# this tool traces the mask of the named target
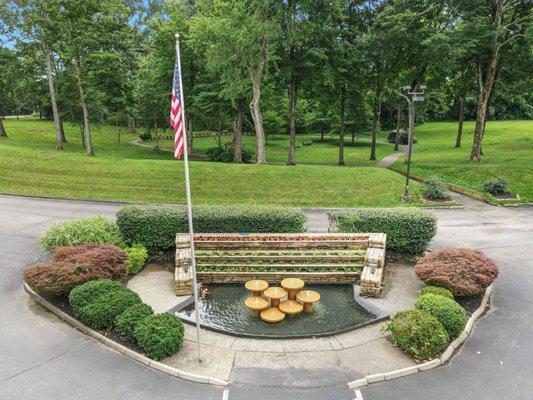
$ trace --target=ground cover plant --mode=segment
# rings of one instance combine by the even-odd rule
[[[439,295],[428,293],[418,297],[415,304],[415,309],[423,310],[436,317],[446,330],[448,333],[451,339],[456,338],[463,330],[466,325],[467,317],[465,309],[452,299],[447,298]]]
[[[385,329],[391,333],[391,337],[395,345],[404,350],[419,360],[433,358],[439,354],[446,346],[449,340],[449,335],[437,318],[426,312],[421,310],[408,310],[397,313]]]
[[[135,329],[135,337],[139,345],[147,356],[155,360],[160,360],[173,354],[180,349],[183,341],[184,327],[182,321],[176,316],[169,314],[157,314],[142,319],[137,325]]]
[[[39,240],[40,245],[46,250],[51,251],[58,246],[64,246],[79,245],[89,243],[104,243],[111,244],[121,247],[123,243],[121,234],[116,224],[107,218],[100,216],[96,216],[86,218],[60,222],[56,223],[42,234]]]
[[[149,148],[130,145],[127,138],[116,144],[116,135],[119,128],[103,125],[91,130],[96,157],[88,158],[81,144],[78,125],[64,124],[68,141],[61,152],[54,150],[53,122],[30,119],[19,120],[9,119],[4,122],[9,135],[0,139],[0,167],[3,171],[0,181],[0,192],[5,193],[82,199],[173,203],[185,203],[182,161],[173,160],[171,152],[158,153]],[[403,178],[395,173],[381,168],[340,168],[335,165],[338,158],[338,149],[333,148],[332,165],[298,165],[290,168],[278,165],[243,165],[194,161],[190,162],[191,178],[191,188],[195,204],[228,204],[300,206],[388,206],[401,205],[400,195],[403,187]],[[368,155],[365,151],[356,157],[366,163]],[[420,185],[413,183],[413,194],[420,193]]]
[[[429,243],[436,233],[437,225],[437,220],[434,214],[425,210],[410,208],[363,208],[347,211],[337,211],[328,213],[328,217],[330,222],[330,229],[342,232],[378,232],[387,234],[387,249],[396,251],[401,253],[416,254],[420,254],[425,251]]]
[[[38,292],[53,295],[65,295],[78,285],[96,279],[110,279],[119,280],[124,278],[126,274],[126,268],[125,264],[126,254],[116,246],[105,244],[84,244],[86,245],[56,247],[50,261],[34,265],[26,269],[23,274],[24,281]]]
[[[483,292],[497,277],[499,272],[496,263],[479,250],[464,248],[444,248],[432,252],[419,259],[415,267],[415,272],[419,279],[430,285],[434,285],[447,288],[456,296],[464,296],[475,295]]]

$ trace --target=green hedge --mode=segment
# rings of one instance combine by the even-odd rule
[[[297,209],[278,207],[240,206],[196,206],[193,210],[193,221],[195,232],[202,233],[238,233],[242,232],[259,233],[275,232],[280,233],[304,232],[306,228],[306,218],[302,211]],[[128,205],[121,208],[117,213],[117,223],[122,234],[128,244],[138,243],[143,245],[152,253],[158,250],[174,248],[176,233],[188,232],[186,209],[182,206],[162,205]]]
[[[451,338],[453,339],[457,337],[465,327],[467,320],[466,312],[464,308],[454,300],[437,295],[428,293],[417,298],[415,305],[415,309],[423,310],[436,317],[446,330]]]
[[[419,296],[422,296],[426,294],[432,294],[448,298],[452,300],[454,300],[454,298],[453,293],[449,290],[445,288],[441,287],[428,285],[428,286],[423,287],[420,291]]]
[[[148,256],[147,249],[142,245],[132,245],[134,246],[124,248],[125,253],[127,254],[126,265],[128,271],[128,275],[134,275],[138,273],[145,265],[146,260]]]
[[[97,298],[106,293],[113,291],[123,291],[127,288],[120,282],[107,279],[102,279],[100,280],[93,280],[77,286],[69,292],[69,302],[74,309],[80,309],[86,306]]]
[[[425,251],[429,243],[436,233],[437,225],[437,219],[435,215],[429,211],[416,208],[362,208],[354,210],[334,212],[328,213],[330,225],[330,230],[334,231],[351,233],[349,232],[383,233],[387,233],[387,249],[403,253],[414,254],[420,254]]]
[[[140,321],[149,316],[154,314],[152,307],[143,303],[139,303],[141,304],[136,304],[127,309],[116,318],[115,323],[115,328],[118,334],[123,338],[131,342],[135,342],[135,329]]]
[[[135,337],[139,346],[144,352],[146,356],[155,360],[160,360],[173,354],[180,349],[183,341],[184,329],[182,321],[176,316],[169,314],[159,314],[146,317],[139,322],[135,329]]]

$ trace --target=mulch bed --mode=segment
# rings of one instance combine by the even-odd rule
[[[478,295],[470,296],[456,297],[455,300],[466,310],[468,318],[470,316],[478,309],[482,302],[482,300],[484,296],[484,292]]]

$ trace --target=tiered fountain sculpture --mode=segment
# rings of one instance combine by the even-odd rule
[[[251,280],[245,283],[246,289],[252,292],[252,296],[246,299],[245,306],[251,310],[253,316],[260,316],[263,321],[271,323],[276,323],[282,321],[286,315],[290,317],[294,317],[303,311],[308,312],[313,312],[315,304],[320,300],[320,294],[311,290],[301,290],[304,286],[304,281],[298,278],[286,278],[281,281],[281,287],[269,287],[268,282],[261,280]],[[280,300],[287,298],[284,302]]]

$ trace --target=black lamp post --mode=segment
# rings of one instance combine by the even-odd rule
[[[408,122],[408,143],[407,166],[405,188],[404,194],[402,196],[402,202],[411,202],[411,197],[409,194],[410,168],[411,164],[412,150],[414,132],[414,128],[416,108],[416,104],[425,101],[423,96],[426,90],[426,85],[421,85],[418,91],[414,90],[411,86],[404,86],[398,94],[399,95],[407,100],[408,104],[408,113],[409,117]]]

